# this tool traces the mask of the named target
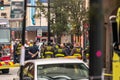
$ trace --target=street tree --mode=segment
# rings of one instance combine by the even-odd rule
[[[42,15],[46,16],[47,14],[46,7],[38,0],[36,2],[37,7],[36,5],[36,8],[37,14],[34,15],[35,18],[41,18]]]
[[[81,36],[83,32],[82,27],[83,29],[83,21],[89,20],[88,19],[88,11],[86,9],[84,4],[86,3],[84,1],[86,0],[63,0],[65,1],[61,0],[54,0],[52,4],[53,8],[51,9],[54,9],[52,14],[55,14],[53,18],[55,18],[55,23],[53,23],[54,27],[53,25],[53,29],[55,29],[54,32],[56,29],[56,33],[60,32],[61,33],[60,29],[63,31],[72,33],[73,34],[77,34],[75,35],[80,36]],[[79,39],[79,37],[78,38],[77,42]],[[57,31],[58,30],[60,31]]]
[[[88,12],[85,7],[85,2],[84,1],[86,0],[69,0],[68,3],[67,7],[66,5],[66,10],[68,11],[69,15],[69,21],[68,19],[69,22],[72,26],[72,30],[73,34],[74,34],[78,36],[81,36],[83,32],[83,22],[87,20],[88,20]],[[79,37],[78,38],[77,42],[79,39]]]
[[[58,40],[56,41],[60,42],[60,38],[62,35],[68,33],[66,34],[70,33],[74,34],[78,36],[81,36],[83,32],[82,30],[83,24],[82,22],[87,19],[88,19],[87,12],[84,5],[85,4],[84,0],[50,0],[50,23],[51,21],[50,26],[51,30],[54,34],[55,35],[58,37]],[[47,18],[48,16],[47,17],[48,12],[44,9],[46,8],[42,8],[43,13]],[[36,5],[40,5],[42,4],[38,1],[39,4]]]
[[[59,44],[61,42],[60,39],[63,34],[67,34],[69,32],[68,21],[68,17],[69,17],[67,12],[65,10],[66,3],[65,5],[66,1],[64,0],[65,1],[61,0],[53,0],[55,1],[51,2],[51,7],[52,5],[51,12],[51,16],[52,14],[51,19],[51,28],[53,31],[54,35],[56,35],[58,37],[57,40]]]

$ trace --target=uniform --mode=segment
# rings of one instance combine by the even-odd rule
[[[44,53],[43,54],[44,58],[49,58],[54,57],[54,48],[51,46],[45,46],[44,49]]]
[[[71,52],[71,56],[74,56],[82,58],[82,49],[79,47],[74,47]]]
[[[65,56],[65,52],[62,48],[58,48],[57,50],[56,48],[55,57],[64,57]]]

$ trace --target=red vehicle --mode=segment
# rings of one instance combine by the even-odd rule
[[[9,73],[9,67],[6,67],[12,65],[13,63],[11,57],[11,40],[10,42],[11,38],[10,40],[11,36],[10,32],[11,34],[11,32],[9,24],[9,20],[8,20],[5,18],[0,18],[0,71],[2,71],[2,73]]]

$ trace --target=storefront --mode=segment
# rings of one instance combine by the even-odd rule
[[[37,34],[37,30],[40,29],[42,30],[42,35],[43,33],[42,37],[48,36],[47,35],[47,26],[29,26],[27,27],[26,28],[26,32],[25,30],[26,34],[25,32],[26,36],[25,35],[27,41],[28,40],[34,40],[32,41],[36,40]],[[11,28],[12,32],[12,37],[15,39],[21,39],[22,33],[22,28]]]

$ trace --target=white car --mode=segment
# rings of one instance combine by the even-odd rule
[[[68,59],[70,58],[50,58],[46,59],[39,59],[26,61],[24,67],[23,71],[24,75],[24,80],[88,80],[88,76],[89,78],[88,73],[88,67],[82,60],[74,58],[70,59],[72,58]]]

